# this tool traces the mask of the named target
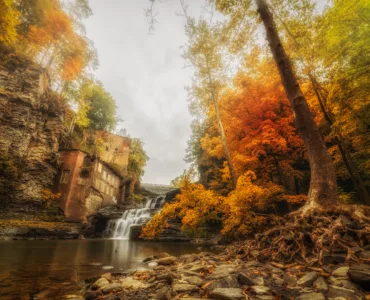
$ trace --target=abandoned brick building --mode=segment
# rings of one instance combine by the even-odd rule
[[[79,149],[68,149],[60,151],[61,166],[56,181],[56,191],[61,194],[60,201],[60,206],[63,210],[67,218],[73,220],[83,220],[89,215],[95,213],[98,209],[108,205],[123,203],[128,196],[133,191],[134,182],[133,178],[129,176],[127,170],[130,146],[130,139],[116,135],[104,132],[98,132],[99,137],[104,136],[104,145],[98,155],[92,155]]]

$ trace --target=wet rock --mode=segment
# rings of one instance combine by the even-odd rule
[[[337,277],[347,277],[347,273],[349,269],[349,267],[347,266],[343,266],[338,268],[332,272],[332,276]]]
[[[102,288],[110,284],[110,282],[105,278],[101,278],[96,281],[95,282],[92,286],[92,289],[95,290]]]
[[[174,264],[174,263],[176,260],[176,258],[172,256],[167,256],[169,257],[164,257],[157,260],[157,263],[160,265],[169,265]]]
[[[117,283],[113,283],[106,285],[102,290],[102,292],[106,294],[112,292],[122,290],[122,288],[121,284]]]
[[[356,296],[356,294],[351,290],[339,287],[331,287],[327,295],[328,299],[331,300],[337,300],[341,299],[350,300],[360,300],[360,298]]]
[[[320,277],[317,278],[313,285],[315,289],[321,292],[327,292],[328,290],[329,289],[327,284],[324,278],[320,276]]]
[[[183,275],[182,280],[187,282],[192,285],[201,286],[203,282],[203,281],[200,277],[196,276],[190,276],[188,277],[184,276]]]
[[[365,288],[369,289],[370,285],[370,265],[366,264],[356,264],[349,267],[348,274],[349,278],[354,282]]]
[[[215,289],[209,293],[209,296],[214,299],[231,300],[238,300],[245,299],[245,295],[243,293],[241,289],[237,288],[217,288]]]
[[[132,240],[138,240],[140,236],[142,233],[142,229],[143,225],[131,225],[129,229],[129,239]]]
[[[122,288],[127,289],[140,289],[148,287],[146,286],[148,285],[144,283],[131,277],[127,277],[120,280]]]
[[[309,272],[307,273],[297,281],[297,284],[300,286],[305,287],[309,286],[316,280],[318,275],[317,274],[316,272]]]
[[[155,299],[158,300],[169,300],[173,297],[171,297],[171,292],[169,288],[167,287],[162,287],[162,288],[158,290],[155,296]]]
[[[325,300],[325,296],[321,293],[303,293],[294,299],[297,300]]]
[[[207,271],[208,267],[200,264],[199,265],[195,265],[190,268],[190,271],[200,273],[198,272],[203,272]]]
[[[173,291],[178,293],[181,292],[194,292],[199,290],[199,287],[195,285],[193,285],[186,283],[177,283],[173,285]]]

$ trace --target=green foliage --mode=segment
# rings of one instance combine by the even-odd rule
[[[134,137],[131,141],[130,152],[128,166],[128,172],[132,174],[136,177],[137,181],[140,182],[141,178],[144,174],[144,169],[149,159],[143,147],[144,146],[143,142],[139,139]]]
[[[89,120],[89,126],[91,129],[98,130],[112,131],[117,124],[118,118],[116,115],[116,105],[114,100],[108,92],[104,90],[103,86],[99,84],[94,84],[89,86],[84,99],[88,106],[89,107],[87,111],[86,116]]]

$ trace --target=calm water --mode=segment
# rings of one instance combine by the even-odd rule
[[[147,268],[146,264],[142,263],[142,260],[160,252],[166,252],[173,255],[199,252],[205,249],[198,249],[198,245],[186,243],[159,243],[139,241],[117,240],[62,240],[60,241],[0,241],[0,299],[65,299],[65,295],[78,294],[80,287],[76,283],[89,277],[100,275],[107,272],[120,272]],[[113,266],[111,270],[104,270],[103,266]]]

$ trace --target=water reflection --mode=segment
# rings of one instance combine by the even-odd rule
[[[142,260],[159,252],[166,252],[174,255],[178,255],[203,251],[198,246],[187,243],[157,243],[140,241],[136,242],[125,240],[72,240],[70,241],[0,241],[0,299],[63,299],[63,295],[78,293],[80,289],[77,282],[89,277],[100,275],[106,272],[102,266],[113,266],[110,271],[117,272],[127,271],[147,268],[146,264],[142,263]]]

